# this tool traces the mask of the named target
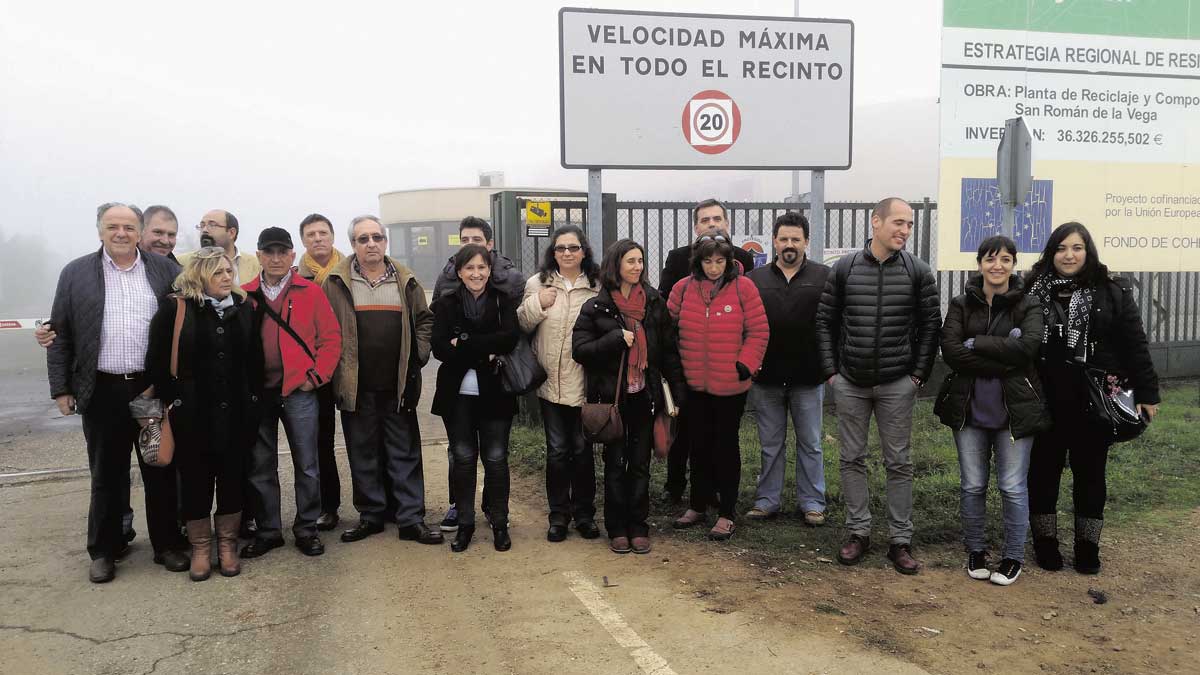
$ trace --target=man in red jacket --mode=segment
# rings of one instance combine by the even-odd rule
[[[292,266],[296,256],[289,232],[272,226],[259,235],[257,256],[263,273],[242,286],[260,314],[265,366],[263,410],[257,442],[252,453],[248,478],[253,488],[258,534],[240,553],[243,558],[256,558],[283,544],[278,467],[278,424],[282,419],[292,456],[297,511],[292,530],[297,548],[307,556],[324,554],[324,547],[317,534],[317,520],[321,513],[321,487],[317,448],[318,402],[316,388],[327,385],[338,362],[341,348],[341,330],[326,296],[320,287],[300,275]]]

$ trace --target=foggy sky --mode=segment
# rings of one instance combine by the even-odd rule
[[[378,193],[401,189],[473,185],[480,170],[504,170],[507,184],[586,189],[586,173],[559,168],[557,11],[564,3],[529,0],[517,2],[211,2],[186,6],[162,2],[34,3],[0,0],[0,198],[0,238],[23,232],[45,237],[66,259],[95,249],[94,208],[106,200],[168,204],[189,231],[208,208],[226,208],[242,221],[241,247],[252,249],[258,230],[276,224],[292,231],[303,216],[316,210],[332,218],[344,249],[343,227],[353,215],[378,211]],[[855,21],[855,171],[848,176],[831,171],[828,178],[830,198],[872,199],[882,193],[935,189],[940,3],[881,0],[802,1],[801,16],[845,18]],[[695,199],[733,184],[748,197],[777,199],[790,192],[790,173],[607,171],[604,188],[626,199]],[[791,0],[655,2],[587,2],[591,6],[626,9],[792,16]],[[912,162],[933,174],[912,185]],[[889,190],[888,176],[896,176],[898,190]]]

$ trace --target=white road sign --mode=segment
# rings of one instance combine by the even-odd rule
[[[567,168],[798,169],[849,169],[851,161],[854,26],[847,20],[661,13],[565,8],[559,12],[560,65],[561,163]]]

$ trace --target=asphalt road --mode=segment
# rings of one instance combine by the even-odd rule
[[[603,540],[587,541],[574,537],[553,546],[544,540],[544,496],[536,481],[514,480],[511,552],[494,552],[490,532],[481,531],[467,553],[397,541],[394,528],[359,543],[344,544],[326,535],[327,554],[307,559],[289,545],[244,564],[242,576],[195,583],[153,565],[145,530],[140,486],[132,496],[140,534],[114,582],[98,586],[87,582],[86,520],[89,492],[86,471],[0,479],[0,668],[2,674],[295,673],[535,673],[539,674],[806,673],[921,672],[909,664],[863,650],[854,643],[799,633],[788,625],[764,621],[750,611],[710,612],[685,581],[689,546],[658,539],[652,555],[612,555]],[[0,335],[0,459],[4,473],[82,467],[85,454],[78,418],[59,417],[46,389],[43,355],[25,332]],[[427,501],[430,521],[440,518],[445,496],[446,454],[439,420],[422,414]],[[343,455],[344,523],[354,524],[348,469]],[[284,479],[284,519],[291,520],[290,491]],[[280,475],[290,476],[291,465],[283,458]]]

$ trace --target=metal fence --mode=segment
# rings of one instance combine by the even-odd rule
[[[1157,344],[1200,341],[1200,273],[1121,272],[1133,282],[1136,297],[1150,342]],[[656,286],[666,257],[670,250],[687,244],[693,236],[691,214],[692,202],[621,202],[606,194],[605,243],[628,237],[642,243],[646,250],[647,276]],[[869,236],[871,203],[826,203],[826,248],[858,248],[864,246]],[[770,235],[774,218],[788,210],[799,210],[810,216],[810,205],[778,202],[729,203],[727,207],[731,235]],[[907,249],[936,268],[934,256],[937,227],[937,203],[925,200],[911,203],[914,213],[914,231],[907,244]],[[549,240],[545,237],[527,237],[521,230],[517,236],[502,239],[502,250],[512,258],[526,277],[536,271]],[[569,223],[586,226],[586,195],[571,195],[567,198],[552,197],[554,227]],[[938,271],[937,275],[944,313],[949,300],[963,292],[970,273],[961,271]],[[515,218],[524,207],[525,198],[516,197],[505,213],[498,209],[499,200],[494,201],[493,216],[500,232],[506,231],[505,220],[521,225]],[[593,244],[596,256],[600,257],[603,247]]]

